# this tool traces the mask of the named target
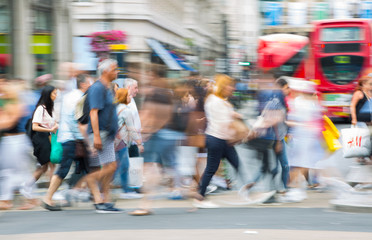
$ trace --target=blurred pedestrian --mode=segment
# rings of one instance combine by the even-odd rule
[[[58,129],[58,125],[55,120],[53,110],[54,112],[54,101],[57,96],[57,90],[52,86],[46,85],[41,92],[41,96],[37,104],[31,120],[32,126],[31,138],[34,149],[34,153],[40,166],[36,170],[33,175],[34,179],[31,181],[25,183],[22,190],[28,193],[31,193],[36,182],[40,178],[42,174],[46,173],[49,167],[53,175],[55,165],[50,162],[51,145],[50,138],[50,133],[56,133]],[[50,180],[52,176],[49,176]]]
[[[129,106],[130,102],[133,101],[129,93],[128,89],[122,88],[117,90],[116,95],[116,101],[118,104],[117,109],[119,129],[115,141],[115,147],[117,152],[118,158],[118,174],[120,175],[121,185],[123,191],[120,195],[120,199],[137,199],[142,197],[142,195],[135,192],[130,189],[128,180],[129,170],[129,158],[128,147],[135,143],[138,148],[138,152],[142,153],[144,150],[140,131],[136,128],[132,110]]]
[[[130,101],[128,105],[131,111],[134,122],[134,126],[136,130],[136,131],[141,132],[141,122],[135,98],[137,95],[139,90],[138,87],[138,82],[134,79],[130,78],[126,78],[124,82],[124,88],[128,89],[128,92],[131,100]],[[139,157],[139,153],[138,146],[136,143],[137,142],[133,142],[128,145],[129,158],[130,157]]]
[[[76,77],[77,89],[72,90],[63,97],[61,111],[58,135],[58,142],[62,143],[63,152],[59,167],[52,178],[46,195],[43,200],[43,207],[51,211],[56,211],[61,210],[60,206],[55,205],[52,200],[53,195],[67,175],[69,171],[73,161],[75,161],[77,167],[82,165],[85,162],[76,158],[76,149],[77,141],[84,139],[79,130],[77,121],[75,118],[75,109],[78,102],[91,85],[90,80],[87,75],[80,74]]]
[[[279,129],[277,128],[281,126],[277,126],[276,131],[278,138],[277,136],[276,141],[274,144],[274,151],[276,159],[276,167],[272,170],[271,171],[274,176],[278,173],[278,163],[280,163],[281,167],[281,178],[285,191],[287,187],[289,179],[289,171],[290,169],[288,161],[287,153],[287,149],[285,139],[285,135],[287,134],[287,130],[286,126],[284,122],[286,120],[286,116],[284,120],[283,118],[283,125],[280,127],[284,127],[282,134],[279,134]],[[288,111],[286,99],[290,93],[289,83],[288,82],[285,77],[284,77],[277,79],[275,83],[279,87],[283,94],[285,107],[283,106],[287,113]]]
[[[303,179],[309,170],[310,169],[316,169],[316,164],[325,157],[325,153],[321,144],[323,124],[322,113],[322,108],[315,95],[316,91],[314,83],[304,80],[291,80],[290,87],[295,95],[295,97],[290,104],[291,104],[291,111],[288,117],[288,124],[291,128],[290,135],[291,135],[291,139],[289,143],[288,154],[289,164],[291,168],[290,175],[289,191],[284,196],[282,200],[287,201],[301,201],[307,198],[306,190],[303,187]]]
[[[103,202],[98,202],[101,200],[95,197],[95,205],[97,213],[117,213],[121,211],[114,207],[111,202],[110,189],[110,183],[117,167],[114,145],[114,139],[118,129],[118,121],[116,112],[116,108],[113,102],[113,97],[110,88],[110,83],[117,78],[118,70],[117,62],[112,59],[106,59],[99,63],[98,68],[98,73],[99,79],[90,88],[88,92],[87,99],[90,110],[90,117],[88,125],[88,131],[90,142],[92,145],[91,149],[95,150],[102,168],[97,175],[93,174],[91,176],[101,183],[101,188],[103,195]],[[90,189],[95,192],[93,196],[98,196],[97,192],[98,188]]]
[[[13,207],[12,199],[13,200],[15,190],[19,190],[22,185],[25,181],[31,181],[32,175],[29,168],[30,164],[29,152],[31,149],[31,143],[25,133],[24,123],[22,119],[25,114],[25,108],[18,96],[23,90],[20,82],[15,80],[10,80],[13,82],[0,82],[0,153],[1,157],[0,166],[0,210],[6,210]],[[21,194],[26,198],[26,202],[19,209],[24,210],[31,209],[37,205],[37,200],[30,194],[21,191]]]
[[[226,75],[221,74],[216,76],[216,90],[206,98],[204,107],[207,120],[206,139],[206,145],[208,154],[207,157],[207,165],[200,183],[199,192],[204,198],[205,196],[207,187],[209,184],[211,179],[218,169],[221,160],[224,156],[234,168],[237,172],[239,167],[239,158],[233,145],[230,145],[228,141],[233,138],[234,132],[231,126],[235,118],[242,118],[241,115],[234,111],[233,106],[228,101],[228,99],[232,94],[234,90],[234,86],[233,79]],[[205,200],[201,201],[195,199],[194,206],[201,208],[212,208],[219,207],[215,204]]]
[[[366,123],[371,123],[372,106],[370,102],[371,101],[372,93],[372,77],[370,76],[363,76],[365,77],[361,77],[358,81],[358,84],[353,94],[353,95],[350,106],[351,117],[351,121],[352,125],[355,125],[359,122]]]

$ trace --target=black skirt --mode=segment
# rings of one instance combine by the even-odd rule
[[[50,133],[46,132],[37,132],[35,131],[32,136],[32,142],[34,149],[34,155],[37,159],[37,161],[41,164],[39,165],[44,165],[50,162],[51,144],[49,138]]]

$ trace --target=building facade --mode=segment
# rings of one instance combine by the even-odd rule
[[[5,74],[11,77],[21,78],[30,81],[36,77],[44,74],[51,73],[55,75],[55,78],[59,78],[57,69],[59,64],[66,61],[71,61],[72,57],[71,30],[71,26],[68,1],[58,0],[0,0],[0,73]]]
[[[89,50],[89,35],[94,32],[108,30],[121,30],[127,34],[127,45],[125,62],[168,62],[163,59],[159,60],[159,47],[166,52],[171,52],[173,57],[178,56],[193,69],[197,70],[206,75],[212,75],[215,71],[214,60],[224,54],[223,19],[221,0],[191,0],[187,1],[179,0],[118,0],[114,1],[96,0],[76,0],[72,2],[73,20],[73,32],[74,40],[79,46],[75,52],[76,61],[82,63],[90,62],[86,70],[92,70],[94,64],[88,58],[93,56],[85,53],[86,58],[80,58],[85,54],[77,52],[82,49]],[[171,68],[177,68],[173,66],[167,66]]]

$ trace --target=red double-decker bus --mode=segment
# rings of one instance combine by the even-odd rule
[[[348,118],[350,114],[349,108],[352,95],[358,80],[372,65],[372,21],[365,19],[350,19],[346,20],[327,20],[317,21],[313,23],[313,30],[310,34],[310,41],[307,37],[289,34],[273,34],[265,36],[259,38],[258,57],[258,67],[264,71],[269,71],[273,73],[275,77],[284,76],[290,76],[304,78],[317,84],[317,89],[320,94],[323,106],[326,108],[328,116],[332,118]]]
[[[259,38],[258,51],[258,59],[257,64],[259,68],[265,72],[269,72],[273,73],[275,77],[285,76],[298,77],[305,78],[305,62],[307,54],[307,50],[309,41],[308,37],[291,34],[272,34],[270,35],[266,35]]]
[[[318,90],[322,96],[322,105],[327,108],[328,116],[334,118],[345,117],[349,117],[350,112],[349,107],[352,95],[358,80],[371,65],[372,58],[371,57],[372,52],[371,45],[371,21],[366,19],[350,19],[346,20],[325,20],[314,22],[314,28],[310,37],[311,41],[311,49],[309,57],[309,63],[306,67],[305,77],[318,85]]]

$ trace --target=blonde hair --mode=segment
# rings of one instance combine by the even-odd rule
[[[128,101],[128,96],[129,94],[128,89],[124,88],[121,88],[116,91],[116,96],[115,96],[117,104],[118,103],[127,104],[125,105],[129,104],[130,101]]]
[[[234,81],[232,78],[227,75],[223,74],[217,74],[215,77],[215,86],[216,88],[214,94],[219,97],[221,98],[225,98],[227,96],[223,96],[223,91],[226,87],[230,85],[230,86],[233,85]]]

